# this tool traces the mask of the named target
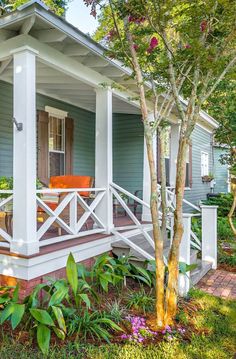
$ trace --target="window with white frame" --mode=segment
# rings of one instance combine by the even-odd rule
[[[208,176],[209,174],[209,153],[205,152],[201,152],[201,174],[202,178],[204,176]]]
[[[67,113],[63,111],[48,107],[46,112],[49,112],[49,140],[48,138],[49,144],[49,173],[50,177],[53,176],[59,176],[65,174],[65,120]]]

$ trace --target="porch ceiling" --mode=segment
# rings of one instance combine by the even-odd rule
[[[67,22],[62,18],[57,16],[48,9],[46,5],[39,0],[33,0],[21,6],[15,11],[0,18],[0,57],[2,44],[13,38],[27,37],[28,40],[38,40],[37,44],[41,44],[46,45],[54,50],[58,55],[62,55],[76,64],[84,66],[84,69],[89,69],[92,77],[96,74],[103,79],[108,79],[104,82],[116,83],[117,87],[114,91],[113,102],[114,112],[129,113],[140,113],[139,107],[137,101],[129,99],[137,97],[138,92],[135,80],[130,77],[132,70],[124,65],[119,61],[105,56],[103,47],[88,36]],[[45,69],[44,76],[42,67],[37,77],[37,90],[52,97],[61,99],[69,103],[94,111],[95,107],[94,94],[91,87],[87,88],[83,83],[61,73],[56,75],[56,69],[50,81],[46,71],[52,75],[52,69]],[[201,112],[199,121],[211,129],[218,126],[216,121],[203,111]],[[2,56],[3,60],[0,64],[0,80],[9,64],[9,58]],[[178,122],[178,113],[176,107],[174,106],[168,120],[174,123]],[[153,105],[150,101],[149,106],[151,112],[153,109]],[[122,91],[116,90],[122,86]],[[150,84],[145,84],[149,88]],[[161,103],[164,98],[160,98]]]
[[[36,92],[51,97],[90,111],[95,112],[96,106],[96,94],[94,88],[55,69],[37,60],[36,69]],[[113,113],[140,114],[140,110],[136,107],[118,98],[113,93]],[[1,80],[11,83],[13,82],[13,62],[10,61],[0,76]]]

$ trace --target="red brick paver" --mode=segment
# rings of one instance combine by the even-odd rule
[[[233,273],[222,270],[211,270],[201,279],[197,286],[200,289],[210,294],[224,298],[231,299],[236,299],[236,273]]]

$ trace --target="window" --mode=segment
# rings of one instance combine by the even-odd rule
[[[49,176],[59,176],[65,174],[65,120],[67,113],[63,111],[46,106],[45,110],[49,113],[49,126],[48,137],[49,145]]]
[[[209,174],[209,154],[206,152],[201,152],[201,174],[202,178],[204,176],[208,176]]]

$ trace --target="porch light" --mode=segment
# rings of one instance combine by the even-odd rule
[[[15,118],[14,116],[12,119],[12,120],[15,125],[17,130],[20,131],[24,130],[23,129],[23,123],[18,123],[16,119]]]

